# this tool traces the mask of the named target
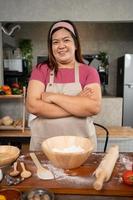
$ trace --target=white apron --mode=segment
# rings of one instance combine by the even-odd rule
[[[96,151],[97,143],[95,128],[91,117],[79,118],[81,117],[69,117],[53,119],[49,119],[41,117],[35,117],[30,123],[31,133],[30,150],[33,151],[40,151],[41,149],[41,145],[43,141],[44,140],[50,137],[64,135],[72,135],[79,136],[88,137],[91,139],[95,146]],[[48,92],[53,92],[76,96],[82,89],[81,85],[79,81],[79,66],[75,66],[75,82],[71,83],[54,83],[54,71],[51,71],[50,76],[50,80],[46,88],[47,93]]]

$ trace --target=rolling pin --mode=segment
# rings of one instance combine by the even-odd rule
[[[110,178],[114,168],[116,162],[119,156],[119,149],[118,145],[114,145],[112,146],[111,146],[106,154],[97,168],[94,172],[93,174],[95,175],[96,179],[93,185],[94,189],[99,190],[101,190],[103,186],[103,183],[108,181]]]

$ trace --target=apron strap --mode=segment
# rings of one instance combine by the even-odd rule
[[[78,83],[79,83],[79,65],[76,61],[75,66],[75,82]]]
[[[52,84],[54,83],[54,71],[53,69],[50,73],[50,78],[49,83]]]

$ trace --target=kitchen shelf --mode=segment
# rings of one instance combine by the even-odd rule
[[[23,94],[21,95],[0,95],[0,99],[12,99],[19,98],[23,98],[24,95]]]
[[[12,100],[12,101],[16,99],[20,99],[21,100],[22,98],[22,105],[23,103],[22,108],[22,122],[17,125],[18,124],[14,125],[7,126],[5,125],[0,125],[0,130],[22,130],[23,133],[25,129],[25,119],[26,117],[25,104],[26,88],[24,86],[23,88],[23,94],[19,95],[0,95],[0,100]],[[18,119],[19,121],[21,120],[19,119]],[[16,119],[15,121],[17,121]]]
[[[2,125],[0,125],[0,130],[21,130],[22,128],[22,126],[18,126],[14,127],[13,125],[8,126]]]

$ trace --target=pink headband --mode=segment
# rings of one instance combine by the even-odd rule
[[[75,33],[72,25],[67,22],[56,22],[58,23],[54,24],[51,30],[50,34],[51,34],[53,30],[59,27],[63,27],[68,29],[69,30],[75,35]]]

